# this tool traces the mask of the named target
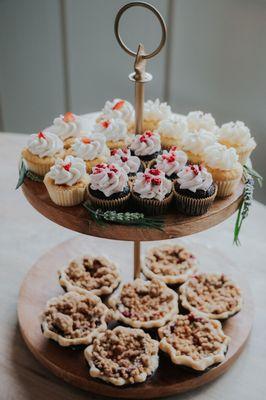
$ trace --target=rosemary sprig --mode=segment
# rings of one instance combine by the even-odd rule
[[[17,184],[15,189],[18,189],[23,183],[25,179],[25,177],[27,177],[32,180],[38,182],[43,182],[43,178],[40,176],[31,171],[27,170],[26,165],[23,159],[21,159],[20,163],[19,172],[19,176]]]
[[[253,177],[255,179],[256,179],[260,187],[262,187],[263,183],[263,177],[256,171],[251,167],[250,167],[246,165],[244,165],[244,174],[246,173]]]
[[[121,213],[123,212],[109,211],[104,211],[100,209],[96,209],[91,208],[87,201],[83,205],[90,214],[94,220],[102,225],[104,223],[114,223],[118,224],[135,226],[139,226],[157,229],[159,230],[163,230],[163,220],[156,218],[147,218],[143,213],[131,212],[127,212]]]

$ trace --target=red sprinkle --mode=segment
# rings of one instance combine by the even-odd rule
[[[150,183],[151,181],[151,177],[149,175],[145,174],[144,173],[144,178],[147,183]]]
[[[128,153],[128,149],[127,148],[123,148],[122,150],[124,154],[127,154]]]
[[[153,132],[151,131],[147,131],[143,134],[149,137],[153,136]]]
[[[161,174],[160,170],[158,169],[150,169],[149,172],[151,175],[157,176]]]
[[[64,165],[63,168],[67,171],[69,171],[71,167],[72,163],[71,165],[71,161],[70,163]]]
[[[123,157],[125,156],[121,157],[121,159],[123,162],[127,162],[128,161],[128,157]]]
[[[116,169],[115,165],[112,164],[110,165],[109,166],[110,171],[112,171],[116,173],[118,172],[117,167]]]
[[[111,179],[114,175],[114,173],[113,172],[109,172],[107,173],[109,178]]]
[[[71,122],[75,121],[75,118],[72,112],[67,112],[65,113],[63,118],[64,122]]]
[[[176,159],[176,158],[173,154],[169,156],[167,161],[170,163],[174,162]]]
[[[117,110],[121,108],[125,103],[125,101],[123,100],[118,101],[115,105],[114,105],[112,109],[115,110]]]
[[[112,151],[111,149],[111,156],[113,156],[117,154],[118,152],[118,150],[117,149],[113,149]]]
[[[145,136],[143,134],[140,138],[140,142],[148,143],[147,142],[147,140]]]
[[[161,179],[159,178],[152,178],[152,184],[156,185],[160,185],[161,183]]]
[[[91,143],[91,140],[87,137],[82,137],[81,141],[85,144],[87,144]]]
[[[108,128],[111,122],[108,120],[104,120],[106,121],[101,122],[101,124],[106,130]]]
[[[170,150],[170,152],[178,151],[177,150],[177,146],[172,146]]]
[[[43,132],[39,132],[38,134],[38,138],[41,139],[41,138],[45,139],[46,138]]]
[[[101,164],[97,164],[95,167],[99,169],[104,169],[108,166],[106,164],[100,163]]]

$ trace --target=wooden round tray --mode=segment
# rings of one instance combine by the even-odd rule
[[[89,369],[83,356],[83,351],[62,348],[55,343],[44,338],[41,332],[39,317],[48,299],[63,292],[58,283],[57,276],[57,270],[78,255],[86,253],[99,254],[99,245],[120,267],[124,281],[131,279],[132,275],[130,244],[124,243],[123,247],[117,242],[96,241],[88,237],[79,237],[63,243],[41,257],[28,273],[21,287],[18,304],[18,313],[19,323],[22,335],[29,349],[41,363],[53,373],[64,380],[78,387],[97,394],[119,398],[139,398],[144,399],[168,396],[193,389],[212,381],[227,370],[237,358],[244,347],[251,329],[253,313],[253,308],[251,294],[242,277],[230,260],[216,250],[208,248],[203,245],[190,243],[190,247],[199,258],[201,270],[225,272],[238,282],[244,292],[244,305],[242,311],[223,323],[225,333],[231,337],[231,342],[224,362],[201,374],[186,370],[172,364],[165,355],[160,354],[160,364],[158,370],[145,383],[124,387],[116,387],[99,380],[92,379],[89,375]]]

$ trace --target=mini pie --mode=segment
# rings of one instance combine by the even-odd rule
[[[183,307],[191,312],[203,317],[207,317],[213,319],[225,319],[240,311],[242,304],[242,295],[239,287],[226,276],[223,274],[203,273],[190,277],[180,288],[180,298]]]
[[[189,277],[189,276],[197,271],[197,264],[196,257],[180,244],[172,245],[168,244],[159,247],[155,247],[149,250],[142,266],[142,270],[145,276],[149,279],[157,278],[163,281],[167,284],[180,284],[185,282]]]
[[[220,321],[210,319],[201,317],[197,317],[192,314],[187,315],[177,315],[175,319],[157,331],[161,340],[159,345],[160,349],[168,354],[174,364],[186,366],[199,371],[203,371],[211,365],[224,361],[230,338],[223,333],[222,327]]]
[[[113,318],[122,322],[134,328],[142,328],[147,329],[157,327],[161,327],[178,313],[178,296],[176,292],[166,286],[164,282],[156,279],[149,281],[145,281],[141,279],[135,279],[134,281],[123,285],[119,293],[111,296],[108,302],[113,311]]]
[[[91,294],[82,295],[75,292],[69,292],[54,298],[53,298],[47,302],[46,307],[41,318],[41,325],[44,336],[57,342],[62,346],[66,346],[87,345],[91,343],[96,334],[107,329],[107,322],[110,316],[108,308],[103,304],[100,298],[95,295]]]
[[[158,353],[159,343],[151,338],[149,334],[140,329],[135,329],[118,326],[113,330],[108,330],[98,335],[90,346],[85,349],[84,355],[90,367],[90,375],[95,378],[98,378],[117,386],[144,382],[148,376],[152,374],[157,369],[159,360]]]
[[[118,269],[114,263],[103,257],[92,257],[87,255],[71,261],[66,268],[62,268],[59,272],[59,284],[67,291],[74,291],[83,294],[92,293],[99,296],[111,294],[119,284],[121,280]]]

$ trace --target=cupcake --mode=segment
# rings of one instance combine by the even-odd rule
[[[174,189],[175,200],[178,211],[191,216],[201,215],[207,212],[214,200],[217,193],[217,186],[213,182],[212,175],[208,172],[206,168],[201,165],[196,164],[194,165],[189,165],[185,167],[177,174],[178,176],[175,182]]]
[[[144,103],[143,118],[143,131],[147,130],[151,130],[152,131],[158,128],[158,125],[160,121],[167,119],[169,119],[172,115],[171,107],[165,102],[160,102],[158,98],[154,101],[150,100]]]
[[[130,148],[132,152],[132,154],[137,156],[145,163],[147,163],[152,160],[156,158],[161,151],[161,146],[160,135],[157,133],[149,131],[145,131],[145,133],[141,135],[135,135],[130,145]]]
[[[171,202],[173,197],[172,186],[173,186],[171,181],[165,177],[165,173],[157,169],[149,169],[147,168],[144,173],[138,173],[134,182],[132,192],[132,197],[134,202],[137,209],[142,211],[148,215],[157,215],[164,214],[167,210]]]
[[[167,178],[171,180],[175,180],[177,177],[177,173],[186,165],[187,161],[187,157],[186,153],[181,150],[176,150],[176,148],[172,147],[170,151],[168,151],[164,150],[162,154],[158,156],[155,162],[151,162],[150,164],[152,168],[159,169],[159,170],[164,172]],[[153,167],[152,163],[154,163]]]
[[[26,148],[24,148],[22,152],[22,156],[27,164],[27,168],[38,175],[43,176],[48,172],[55,162],[56,158],[64,156],[63,143],[60,138],[52,133],[48,132],[44,133],[40,131],[38,134],[34,134],[30,135]]]
[[[135,116],[135,112],[133,107],[131,103],[125,100],[120,99],[116,98],[111,101],[106,101],[106,102],[97,120],[97,122],[99,122],[103,120],[115,119],[117,118],[121,119],[125,121],[127,125],[128,131],[132,131],[134,128]]]
[[[145,165],[140,161],[139,157],[131,155],[131,151],[127,148],[122,148],[124,149],[115,149],[111,150],[111,155],[107,161],[111,164],[116,164],[123,168],[129,178],[133,178],[135,177],[137,172],[141,172],[145,169]]]
[[[234,122],[230,122],[222,125],[218,133],[218,141],[222,144],[226,145],[228,147],[234,147],[239,157],[238,161],[243,165],[246,163],[252,152],[255,149],[256,145],[254,138],[252,138],[249,128],[241,121]]]
[[[45,132],[48,131],[55,134],[60,137],[64,144],[65,149],[68,149],[74,141],[76,137],[82,136],[82,130],[81,117],[72,113],[73,112],[68,112],[54,119],[53,125],[45,129]]]
[[[128,178],[127,174],[123,168],[116,164],[107,164],[101,163],[92,168],[92,172],[90,176],[90,184],[88,190],[88,196],[92,205],[96,208],[99,208],[103,210],[123,210],[127,204],[130,197],[130,189],[128,183]]]
[[[89,174],[92,169],[92,167],[100,163],[106,162],[110,154],[110,151],[106,145],[106,140],[104,136],[99,134],[100,135],[86,136],[80,138],[76,138],[70,149],[68,150],[68,154],[78,157],[84,160],[86,164],[86,169]]]
[[[242,165],[238,161],[238,156],[234,148],[227,148],[226,146],[219,143],[215,144],[207,147],[205,151],[205,164],[208,170],[212,175],[214,181],[218,187],[217,197],[225,197],[231,195],[235,191],[238,186],[243,174],[243,169]]]
[[[189,112],[186,118],[187,120],[188,130],[191,132],[197,132],[201,129],[203,129],[214,133],[216,132],[218,128],[216,124],[216,122],[212,115],[209,113],[204,113],[201,111],[191,111],[193,112]]]
[[[204,152],[207,146],[214,144],[217,140],[215,135],[212,132],[201,129],[197,132],[188,132],[184,138],[182,148],[186,153],[188,157],[189,162],[193,164],[195,163],[199,163],[203,162],[204,158]]]
[[[156,131],[160,135],[162,148],[168,150],[173,146],[175,146],[180,149],[182,148],[182,143],[184,135],[187,131],[187,123],[185,117],[175,115],[168,119],[163,120],[159,122],[158,127]]]
[[[126,147],[126,141],[128,137],[127,130],[127,124],[123,119],[119,118],[112,118],[110,119],[102,120],[96,123],[92,131],[92,134],[99,134],[99,133],[104,135],[106,139],[107,145],[110,149],[117,148],[122,148]]]
[[[87,184],[88,186],[88,176],[86,173],[86,166],[83,160],[69,155],[64,160],[60,159],[56,160],[55,164],[45,176],[44,183],[47,189],[51,199],[56,204],[62,206],[73,206],[81,203],[85,199]]]

